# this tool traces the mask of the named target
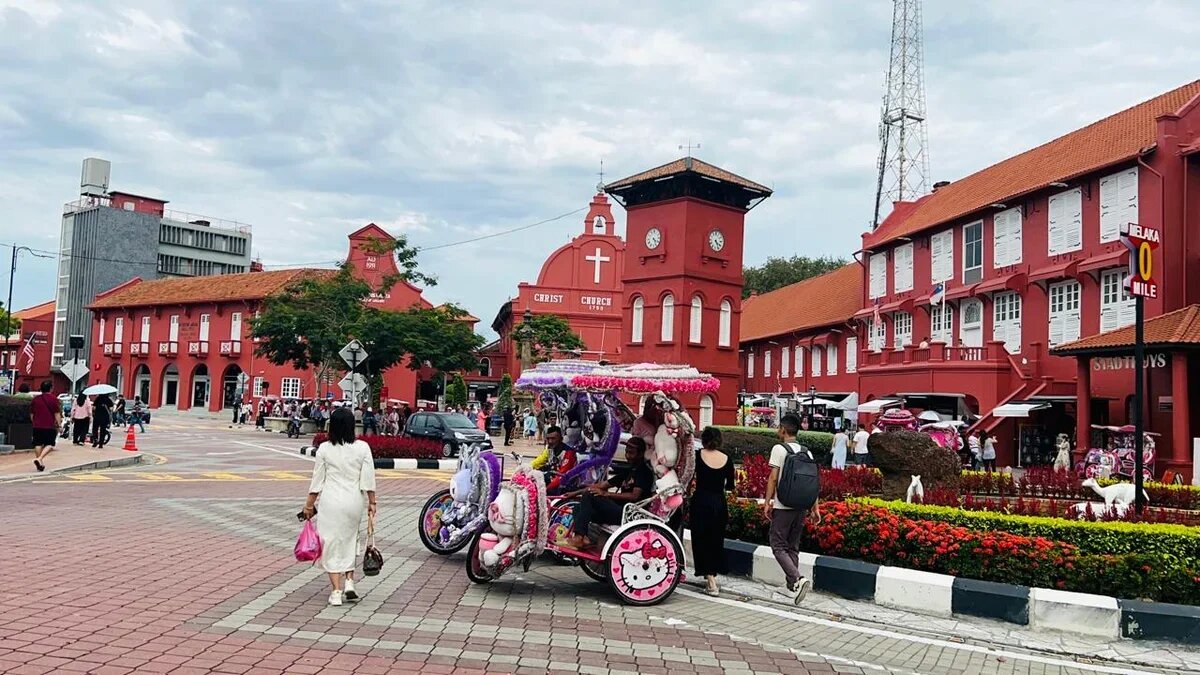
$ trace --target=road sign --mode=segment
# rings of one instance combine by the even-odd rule
[[[249,377],[244,371],[238,375],[237,382],[239,388],[244,389],[249,381]]]
[[[78,359],[73,359],[63,363],[61,367],[61,372],[73,383],[87,376],[88,372],[88,368],[85,361]]]
[[[1154,276],[1154,250],[1158,248],[1161,242],[1160,230],[1131,223],[1122,228],[1121,242],[1130,250],[1129,273],[1125,280],[1125,289],[1132,297],[1155,298],[1159,297],[1158,281]]]
[[[353,338],[350,342],[339,351],[339,356],[343,359],[345,363],[353,368],[357,368],[357,366],[365,361],[368,355],[360,342]]]
[[[348,393],[351,398],[355,398],[357,393],[365,391],[367,387],[367,381],[363,375],[356,373],[345,375],[337,384],[343,391]]]

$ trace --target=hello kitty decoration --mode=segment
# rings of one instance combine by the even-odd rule
[[[488,520],[492,530],[482,534],[479,542],[480,560],[486,567],[494,569],[508,567],[516,560],[539,555],[545,546],[548,527],[547,516],[542,507],[546,502],[545,485],[542,473],[521,465],[513,475],[510,481],[502,486],[499,493],[488,509]]]

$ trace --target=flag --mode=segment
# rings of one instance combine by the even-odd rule
[[[874,302],[872,320],[874,328],[878,326],[881,320],[880,311],[880,306],[881,302],[877,298]]]
[[[27,375],[31,373],[33,361],[35,355],[35,351],[33,346],[34,334],[31,333],[22,350],[22,355],[26,358],[25,367],[25,372]]]
[[[945,283],[941,282],[934,286],[930,299],[930,304],[934,306],[939,306],[945,301]]]

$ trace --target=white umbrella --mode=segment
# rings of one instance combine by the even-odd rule
[[[940,422],[941,418],[937,412],[930,410],[926,410],[918,415],[918,419],[923,421],[936,422]]]
[[[117,393],[118,390],[113,386],[108,384],[97,384],[86,388],[81,392],[85,395],[93,395],[112,394]]]

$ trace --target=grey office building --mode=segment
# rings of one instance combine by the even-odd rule
[[[251,269],[251,233],[248,225],[165,209],[167,201],[108,189],[110,162],[88,158],[84,162],[80,199],[65,205],[62,217],[52,358],[55,368],[75,356],[68,346],[68,335],[84,335],[85,343],[79,357],[87,361],[91,345],[91,313],[87,308],[99,294],[137,277],[146,279],[243,273]]]

